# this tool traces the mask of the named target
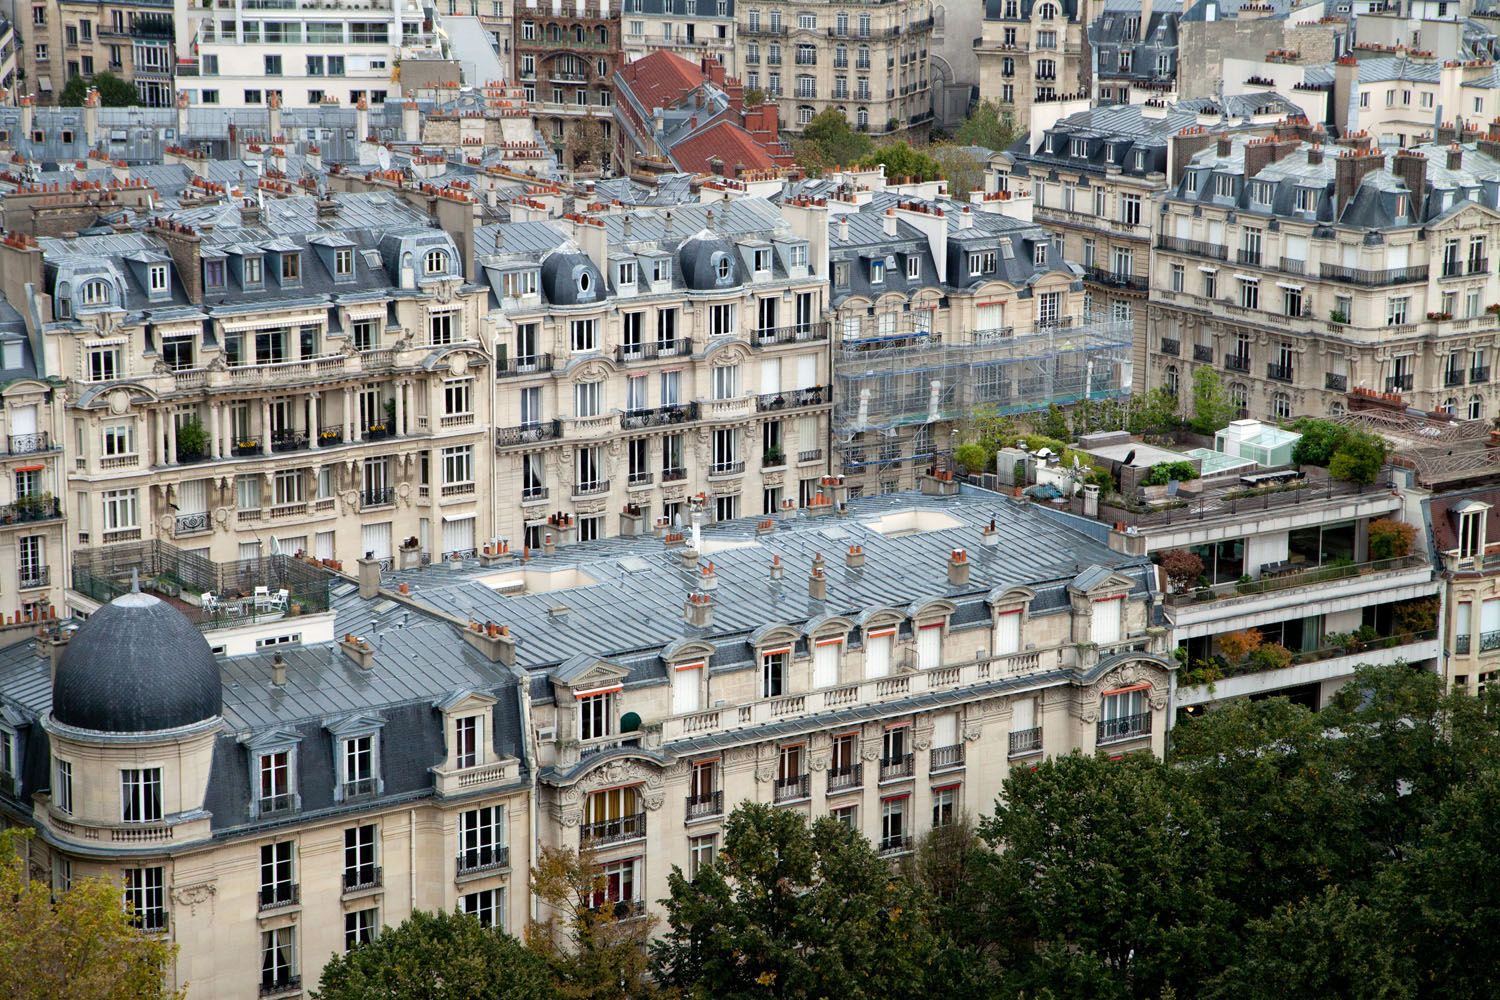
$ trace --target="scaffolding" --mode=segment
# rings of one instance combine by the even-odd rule
[[[1009,331],[970,334],[963,340],[919,332],[880,341],[847,342],[835,351],[833,437],[848,472],[895,466],[906,460],[924,460],[938,456],[933,430],[970,418],[981,407],[1003,415],[1036,411],[1051,406],[1115,397],[1130,391],[1133,323],[1096,315],[1081,325],[1043,326],[1028,334]]]

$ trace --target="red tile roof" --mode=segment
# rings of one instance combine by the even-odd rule
[[[716,157],[723,163],[723,173],[732,177],[738,167],[747,170],[768,170],[776,167],[776,163],[768,151],[744,128],[731,122],[723,121],[702,130],[671,148],[670,155],[681,171],[702,174],[711,172],[710,160]]]
[[[707,79],[699,65],[664,50],[658,50],[620,68],[617,75],[626,84],[648,116],[657,108],[670,108],[676,106],[693,90],[701,86]]]

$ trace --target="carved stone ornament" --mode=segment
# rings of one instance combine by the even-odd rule
[[[196,916],[199,905],[210,905],[216,894],[216,882],[205,882],[184,886],[174,886],[171,893],[173,900],[180,906],[188,907],[190,915]]]
[[[966,726],[962,734],[962,739],[966,742],[974,742],[980,739],[983,734],[982,728],[976,724],[972,726]]]
[[[112,415],[122,415],[128,412],[130,405],[130,399],[128,391],[122,388],[116,388],[108,393],[108,408]]]
[[[824,770],[829,766],[831,759],[831,754],[820,752],[809,755],[808,762],[808,769],[812,772],[820,772]]]
[[[776,773],[772,767],[767,766],[757,767],[754,777],[757,783],[762,783],[771,781]]]
[[[452,375],[456,377],[460,377],[466,374],[469,366],[469,360],[466,354],[462,352],[456,352],[449,357],[449,370]]]
[[[608,373],[604,365],[597,361],[591,361],[580,367],[575,378],[575,382],[587,383],[600,381],[606,378]]]

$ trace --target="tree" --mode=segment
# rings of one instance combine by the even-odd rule
[[[574,167],[590,165],[602,167],[608,146],[601,124],[595,118],[587,117],[573,123],[568,130],[565,144],[567,153]]]
[[[182,1000],[183,992],[165,987],[163,975],[176,956],[177,947],[137,929],[121,904],[120,890],[104,878],[77,879],[67,890],[56,891],[44,880],[27,878],[28,835],[12,830],[0,831],[0,941],[0,995],[10,1000],[53,1000],[62,996],[74,1000]]]
[[[416,911],[398,926],[384,930],[372,941],[344,954],[335,954],[324,967],[314,1000],[466,1000],[475,996],[493,1000],[551,1000],[555,995],[547,962],[500,929],[483,927],[477,918],[465,913]]]
[[[801,814],[758,803],[743,803],[725,820],[723,852],[690,882],[677,868],[669,876],[668,929],[652,949],[658,979],[690,996],[722,1000],[821,997],[861,1000],[923,997],[931,945],[917,892],[884,861],[857,832],[827,816],[809,824]]]
[[[766,96],[764,91],[757,88],[749,88],[744,92],[743,99],[743,107],[747,109],[755,108],[765,103]]]
[[[99,90],[101,107],[129,107],[139,105],[139,94],[133,85],[108,72],[100,72],[90,80],[80,75],[75,75],[69,79],[59,97],[59,105],[67,107],[82,107],[90,85]]]
[[[1203,576],[1205,567],[1202,558],[1187,549],[1172,549],[1161,552],[1157,557],[1157,562],[1162,568],[1175,592],[1182,593],[1194,587],[1199,578]]]
[[[970,474],[974,475],[991,472],[994,465],[994,452],[978,442],[970,442],[959,445],[955,448],[953,453],[954,461]]]
[[[1071,440],[1073,436],[1067,420],[1066,412],[1056,403],[1051,403],[1040,415],[1035,417],[1033,425],[1039,433],[1064,443]]]
[[[1193,378],[1193,416],[1190,422],[1191,429],[1200,434],[1213,434],[1235,418],[1238,408],[1227,396],[1218,373],[1212,367],[1200,366],[1195,370]]]
[[[1302,417],[1292,424],[1291,429],[1302,435],[1294,445],[1292,457],[1296,463],[1324,467],[1328,466],[1336,449],[1348,434],[1348,428],[1325,419],[1309,417]]]
[[[1183,779],[1154,756],[1131,754],[1117,761],[1075,754],[1043,761],[1035,770],[1014,769],[1004,785],[993,816],[981,822],[980,833],[998,854],[999,887],[991,904],[1036,946],[1018,953],[1015,967],[1005,975],[1011,993],[1106,998],[1153,997],[1170,988],[1195,997],[1232,936],[1226,918],[1231,906],[1220,897],[1224,852],[1217,825],[1189,793]]]
[[[834,108],[829,108],[815,116],[803,129],[801,139],[793,145],[799,163],[806,168],[819,168],[823,170],[853,165],[869,154],[873,144],[867,135],[854,131],[845,117]]]
[[[1374,435],[1360,432],[1350,432],[1339,445],[1329,463],[1329,475],[1335,479],[1369,485],[1376,480],[1385,462],[1386,448],[1384,440]]]
[[[984,176],[986,164],[965,149],[959,146],[946,144],[929,147],[929,155],[938,165],[939,175],[947,179],[949,195],[965,200],[970,191],[983,189]]]
[[[577,1000],[636,1000],[658,996],[660,992],[647,974],[646,946],[657,923],[654,918],[638,914],[631,901],[609,902],[606,897],[607,883],[590,850],[573,851],[543,847],[531,876],[532,890],[557,916],[552,920],[531,923],[527,930],[527,944],[551,965],[559,997]]]
[[[1001,113],[998,103],[985,99],[976,106],[970,116],[959,128],[955,134],[955,139],[960,145],[977,146],[996,151],[1007,149],[1016,139],[1013,117],[1008,113]]]
[[[1378,560],[1404,557],[1408,554],[1415,539],[1416,530],[1413,525],[1387,518],[1381,518],[1369,523],[1369,546],[1370,558]]]
[[[933,963],[928,981],[940,989],[946,1000],[987,1000],[994,995],[994,985],[1001,971],[1009,964],[1013,945],[1019,938],[1014,927],[975,919],[986,907],[986,900],[998,891],[994,855],[981,840],[969,816],[961,816],[957,821],[931,830],[919,840],[907,864],[907,875],[923,895],[929,926],[934,939]]]
[[[941,165],[934,158],[902,141],[898,141],[879,147],[859,160],[859,166],[870,167],[883,164],[887,179],[910,177],[918,181],[931,181],[943,176]]]

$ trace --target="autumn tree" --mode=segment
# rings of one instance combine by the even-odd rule
[[[163,975],[176,956],[177,947],[137,929],[122,904],[120,889],[105,879],[81,878],[64,890],[55,890],[44,881],[27,877],[28,835],[0,830],[0,941],[0,997],[12,1000],[183,1000],[184,992],[166,987]]]
[[[478,996],[491,1000],[552,1000],[556,995],[547,961],[498,928],[484,927],[475,916],[463,913],[417,911],[397,926],[385,929],[372,941],[343,954],[335,954],[324,966],[314,1000],[467,1000]]]
[[[600,870],[592,850],[542,849],[531,875],[532,892],[551,910],[551,917],[528,925],[526,944],[552,967],[558,997],[570,1000],[634,1000],[656,997],[660,992],[648,974],[646,948],[656,920],[640,911],[636,900],[611,900],[607,878]]]

